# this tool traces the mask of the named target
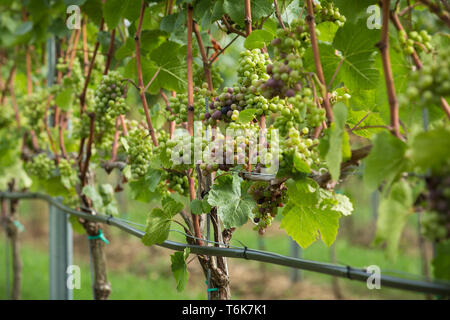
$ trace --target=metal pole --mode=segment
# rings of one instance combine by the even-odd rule
[[[290,239],[290,253],[291,257],[296,258],[302,258],[303,254],[303,251],[296,241]],[[292,268],[291,271],[291,282],[294,283],[300,282],[302,279],[302,274],[300,270],[296,268]]]
[[[50,270],[50,300],[73,300],[73,290],[69,289],[67,284],[68,276],[67,271],[69,266],[73,264],[73,249],[72,228],[69,219],[69,215],[52,205],[50,205],[49,238],[49,248]]]
[[[6,289],[5,297],[6,301],[11,299],[10,292],[11,294],[10,287],[10,267],[11,269],[10,263],[10,259],[9,246],[10,244],[6,228],[6,225],[5,228],[5,291]]]

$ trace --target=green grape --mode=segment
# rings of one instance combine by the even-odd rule
[[[31,175],[36,177],[41,180],[48,180],[55,175],[56,167],[54,160],[48,158],[45,153],[41,153],[36,156],[30,162],[26,163],[25,170]]]
[[[435,59],[427,56],[422,69],[414,71],[412,71],[409,77],[410,80],[407,88],[404,94],[399,95],[399,105],[403,108],[411,108],[411,104],[414,104],[422,108],[428,108],[431,106],[440,106],[441,102],[441,97],[446,97],[450,96],[450,74],[449,70],[450,66],[450,55],[441,53],[437,55]]]
[[[266,68],[269,61],[269,57],[267,53],[262,53],[260,49],[256,49],[252,50],[246,50],[240,53],[238,72],[238,81],[239,85],[246,87],[253,85],[259,80],[267,80],[268,76],[266,72]]]
[[[339,8],[335,7],[334,8],[334,3],[325,1],[325,3],[323,6],[320,4],[315,4],[314,8],[315,18],[317,24],[327,21],[330,21],[337,24],[339,27],[343,26],[346,21],[346,20],[345,16],[341,15],[339,11]]]
[[[64,186],[69,189],[75,188],[77,181],[77,173],[75,169],[74,170],[75,161],[72,159],[68,160],[63,158],[59,160],[59,162],[58,167],[60,175],[62,181]]]
[[[29,95],[24,97],[24,100],[22,104],[24,107],[24,115],[28,122],[28,127],[36,132],[40,132],[44,125],[44,121],[47,121],[44,118],[46,110],[48,103],[48,94],[47,90],[41,90]]]
[[[175,121],[177,125],[188,121],[188,98],[187,94],[179,94],[175,97],[170,97],[169,101],[171,112],[171,114],[168,119],[170,121]],[[204,112],[205,108],[205,99],[211,97],[214,93],[207,90],[208,86],[204,82],[202,88],[196,87],[194,89],[194,121],[202,120],[202,116]]]
[[[103,77],[101,84],[98,87],[94,97],[96,115],[103,115],[107,121],[113,121],[120,115],[126,114],[129,110],[129,108],[125,101],[126,91],[126,86],[124,81],[123,83],[120,73],[116,71],[112,71]]]
[[[130,122],[133,127],[126,138],[127,146],[126,151],[128,158],[128,164],[130,165],[133,178],[139,178],[144,176],[150,163],[152,152],[153,146],[151,138],[149,133],[147,129],[139,125],[135,122]]]

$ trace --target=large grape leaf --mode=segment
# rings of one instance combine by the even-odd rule
[[[230,17],[234,22],[244,27],[245,14],[244,1],[238,0],[224,0],[223,9]],[[253,22],[255,22],[259,19],[271,15],[273,11],[273,6],[272,8],[273,1],[269,0],[251,0],[251,13]]]
[[[147,84],[159,69],[159,73],[149,88],[148,91],[153,94],[156,94],[162,89],[179,92],[185,90],[186,86],[186,74],[185,47],[177,43],[170,41],[166,41],[151,52],[150,59],[143,56],[141,61],[144,83]],[[130,60],[125,69],[125,76],[133,79],[137,79],[137,74],[136,59],[134,58]]]
[[[118,24],[124,13],[127,9],[130,1],[128,0],[109,0],[105,2],[103,9],[103,15],[106,23],[109,29],[111,30],[117,27]]]
[[[374,66],[375,58],[374,56],[377,51],[376,44],[380,39],[380,31],[375,29],[373,30],[368,29],[363,20],[355,24],[350,23],[346,23],[343,28],[338,30],[334,39],[333,46],[342,54],[343,63],[338,74],[338,79],[344,82],[348,88],[370,89],[376,87],[378,83],[380,75],[378,69]]]
[[[252,213],[252,209],[257,205],[253,199],[248,193],[249,184],[245,182],[236,173],[232,175],[223,176],[216,180],[208,196],[208,203],[212,206],[216,206],[218,215],[226,228],[238,227],[241,226],[247,222]]]
[[[337,52],[333,46],[327,43],[319,43],[319,48],[320,58],[322,66],[325,79],[327,83],[329,83],[339,66],[342,57],[338,56]],[[310,71],[316,72],[314,58],[311,46],[305,53],[304,62],[305,67]],[[333,83],[334,87],[339,83],[339,79],[336,77]]]
[[[147,219],[146,233],[142,239],[142,241],[145,245],[150,246],[155,244],[159,244],[163,242],[168,239],[170,227],[173,217],[180,212],[183,208],[183,204],[176,201],[169,197],[165,197],[162,202],[162,208],[156,208],[152,210]]]
[[[369,13],[367,13],[367,8],[370,6],[378,3],[378,0],[335,0],[335,4],[339,9],[340,13],[345,16],[348,22],[354,22],[360,18],[369,18]]]
[[[382,198],[379,208],[379,214],[377,222],[377,230],[374,242],[375,245],[386,243],[387,254],[390,259],[394,259],[396,255],[402,232],[407,220],[408,216],[413,213],[412,209],[415,198],[413,195],[413,190],[405,180],[400,180],[393,185],[388,195]]]
[[[383,181],[387,180],[387,187],[391,184],[400,172],[406,167],[407,163],[405,156],[406,144],[388,132],[384,131],[376,135],[373,141],[373,147],[369,155],[365,160],[364,174],[363,179],[366,186],[369,190],[375,190]]]
[[[300,180],[289,180],[287,184],[288,190],[289,200],[283,211],[284,216],[281,223],[281,228],[285,230],[302,248],[306,248],[318,239],[320,235],[323,242],[329,246],[333,243],[337,235],[341,213],[348,213],[349,206],[336,207],[337,202],[329,192],[322,192],[316,182],[311,179],[302,179]]]
[[[189,277],[189,273],[188,273],[186,261],[189,256],[190,250],[189,248],[185,248],[184,252],[176,252],[171,255],[171,269],[177,284],[177,291],[179,292],[183,291],[188,281]]]

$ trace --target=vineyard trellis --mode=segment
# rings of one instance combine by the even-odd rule
[[[285,256],[265,251],[257,250],[245,247],[238,247],[227,245],[229,247],[200,246],[193,244],[186,244],[167,240],[157,246],[177,251],[183,251],[188,247],[191,253],[199,255],[218,256],[251,260],[320,273],[362,282],[366,282],[372,274],[363,269],[347,266],[343,266],[320,262]],[[46,201],[53,206],[57,208],[62,212],[82,218],[116,227],[127,233],[139,238],[144,237],[145,232],[134,227],[125,221],[115,217],[106,215],[99,213],[92,214],[72,209],[64,205],[59,201],[47,195],[38,193],[4,192],[0,192],[0,199],[40,199]],[[383,286],[421,293],[428,293],[446,296],[450,295],[450,283],[438,282],[429,282],[407,279],[384,275],[380,275],[380,284]]]
[[[417,214],[420,231],[435,246],[434,279],[449,280],[450,217],[448,207],[450,200],[450,108],[447,101],[450,96],[450,36],[445,30],[449,25],[450,7],[446,1],[404,0],[177,0],[44,0],[22,1],[0,0],[0,192],[1,207],[7,236],[11,243],[14,268],[13,299],[20,298],[21,272],[18,200],[36,198],[51,202],[51,238],[69,225],[58,209],[79,218],[71,220],[88,235],[94,299],[108,299],[112,288],[108,279],[101,223],[108,223],[142,239],[145,246],[159,245],[175,250],[171,268],[184,271],[175,275],[178,290],[183,290],[187,280],[186,260],[189,252],[196,254],[207,283],[208,298],[225,300],[231,297],[227,257],[249,259],[364,281],[370,276],[365,270],[306,260],[230,245],[235,230],[251,220],[255,232],[262,236],[278,216],[281,228],[303,249],[320,240],[330,247],[331,262],[336,261],[334,244],[341,220],[354,213],[353,200],[338,189],[355,167],[363,168],[362,181],[366,190],[379,192],[380,202],[374,244],[385,245],[388,258],[396,256],[409,215]],[[134,200],[156,204],[148,216],[144,232],[119,219],[116,194],[122,192],[126,183]],[[448,283],[407,280],[383,275],[381,284],[407,290],[448,295]],[[181,224],[187,245],[168,241],[171,223]],[[109,174],[115,169],[119,177],[116,187],[97,178],[100,167]],[[78,26],[69,28],[67,5],[78,5]],[[375,7],[382,16],[378,27],[370,24],[366,9]],[[235,68],[216,64],[228,49]],[[56,263],[52,270],[62,270],[65,264]],[[427,274],[428,262],[425,257],[423,270]],[[426,251],[420,238],[421,255]],[[208,246],[212,237],[216,246]]]

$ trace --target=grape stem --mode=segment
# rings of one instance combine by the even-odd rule
[[[283,29],[286,29],[285,25],[282,19],[282,17],[279,10],[278,1],[276,0],[274,0],[274,3],[276,15],[278,20],[280,24]]]
[[[146,2],[143,0],[141,7],[139,20],[135,38],[136,56],[136,60],[138,79],[139,93],[144,109],[149,132],[151,136],[154,146],[158,146],[158,141],[157,141],[150,115],[149,109],[147,101],[145,94],[145,90],[143,78],[140,49],[140,39],[145,10],[146,8]],[[152,82],[159,71],[159,69],[151,81]]]
[[[115,36],[116,29],[113,29],[111,32],[109,47],[108,46],[107,60],[105,66],[104,75],[107,75],[109,71],[113,55],[114,50],[114,46]]]
[[[194,20],[193,24],[194,32],[196,36],[197,42],[199,48],[203,63],[203,67],[206,81],[207,82],[209,91],[213,91],[213,86],[211,72],[211,67],[201,36],[198,25]]]
[[[420,0],[420,2],[427,6],[431,12],[432,12],[437,16],[449,27],[450,27],[450,15],[448,11],[441,9],[441,7],[437,4],[433,3],[429,0]]]
[[[191,136],[193,136],[194,108],[194,97],[193,92],[194,88],[193,77],[193,31],[194,27],[193,18],[193,6],[187,3],[187,78],[188,86],[187,90],[188,94],[188,131]],[[204,243],[200,240],[202,237],[200,226],[199,219],[198,215],[191,213],[195,235],[198,239],[196,241],[198,245],[202,245]],[[188,172],[188,179],[190,199],[192,201],[196,198],[195,191],[195,185],[193,175],[193,170],[191,167]]]
[[[382,2],[383,18],[382,23],[381,40],[376,45],[380,50],[383,66],[387,91],[388,99],[390,107],[390,122],[392,129],[392,133],[398,138],[402,138],[400,134],[399,115],[399,107],[395,91],[395,87],[393,77],[389,52],[389,28],[390,6],[390,0],[383,0]]]
[[[311,42],[316,69],[318,78],[319,78],[320,82],[323,86],[323,103],[326,111],[327,117],[330,122],[334,122],[334,117],[332,109],[330,104],[324,76],[319,52],[318,41],[316,36],[315,25],[314,10],[312,0],[307,0],[307,6],[308,14],[306,18],[309,27]]]

